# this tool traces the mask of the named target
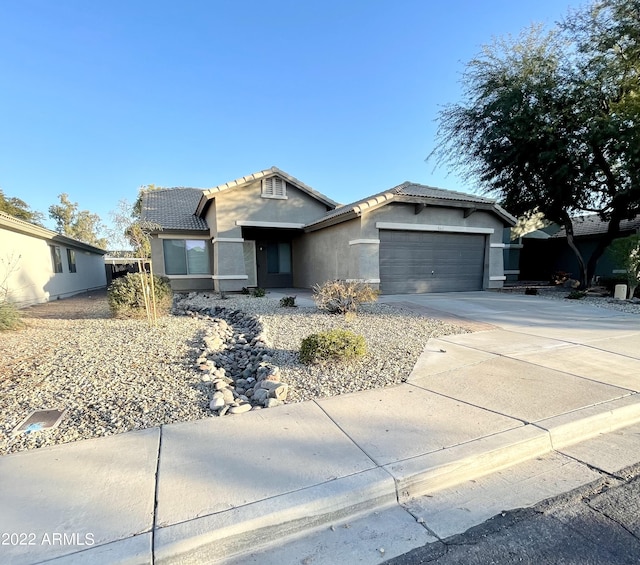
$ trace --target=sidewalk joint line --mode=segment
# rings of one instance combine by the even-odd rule
[[[154,477],[155,481],[154,490],[154,499],[153,516],[151,534],[151,565],[155,565],[155,536],[157,524],[158,491],[159,485],[159,470],[162,444],[163,430],[163,425],[160,425],[159,429],[158,448],[156,466]]]
[[[335,425],[365,456],[378,468],[383,467],[380,465],[375,461],[372,458],[346,431],[339,423],[335,421],[329,413],[314,399],[313,403],[320,408],[320,409]]]

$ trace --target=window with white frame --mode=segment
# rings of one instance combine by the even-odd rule
[[[262,180],[262,197],[269,198],[276,198],[285,199],[287,198],[286,191],[286,181],[279,177],[276,176],[268,178]]]
[[[185,275],[210,274],[209,265],[209,255],[206,240],[163,239],[163,244],[165,268],[166,275]]]

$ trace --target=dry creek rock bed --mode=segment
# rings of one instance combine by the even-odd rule
[[[145,320],[115,319],[95,314],[87,318],[37,315],[27,318],[27,327],[17,332],[4,332],[0,337],[0,455],[15,452],[178,422],[238,413],[278,405],[393,385],[405,381],[429,338],[469,331],[461,327],[384,304],[365,304],[353,321],[308,307],[282,308],[276,299],[238,296],[223,300],[211,293],[176,295],[175,314],[160,319],[157,328],[150,328]],[[299,362],[298,353],[301,340],[310,334],[339,327],[364,335],[369,350],[366,356],[353,362],[306,366]],[[58,428],[13,436],[12,432],[33,410],[55,408],[66,411]],[[104,311],[101,297],[93,301],[94,309]]]

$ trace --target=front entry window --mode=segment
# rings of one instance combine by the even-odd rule
[[[209,267],[209,257],[205,240],[164,239],[163,242],[165,265],[165,271],[167,275],[183,275],[210,274]]]
[[[291,244],[288,242],[281,242],[277,243],[273,242],[269,242],[267,245],[267,270],[269,274],[289,274],[292,272],[291,267]]]

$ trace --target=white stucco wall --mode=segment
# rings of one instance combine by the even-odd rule
[[[81,250],[65,244],[6,229],[0,227],[0,282],[6,279],[5,285],[8,289],[8,299],[21,307],[65,297],[82,292],[105,287],[107,282],[103,255]],[[60,247],[63,273],[54,273],[50,248],[54,245]],[[70,273],[67,258],[67,248],[75,249],[76,273]]]

